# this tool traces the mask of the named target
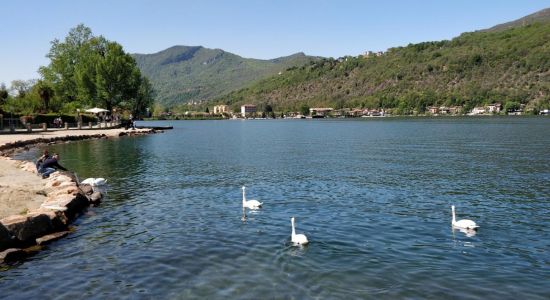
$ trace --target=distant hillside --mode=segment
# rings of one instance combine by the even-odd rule
[[[210,49],[199,46],[194,47],[186,46],[175,46],[154,54],[132,54],[136,61],[142,73],[148,77],[152,82],[157,94],[156,100],[160,103],[169,106],[184,102],[212,99],[233,90],[241,88],[257,80],[268,77],[293,66],[299,66],[317,59],[301,53],[270,60],[249,59],[218,49]]]
[[[545,23],[550,21],[550,8],[547,8],[513,21],[497,25],[486,30],[487,31],[498,31],[505,30],[517,27],[524,26],[539,22]]]
[[[326,59],[303,66],[290,68],[281,75],[265,79],[248,87],[219,98],[212,103],[226,103],[235,106],[245,103],[268,104],[276,110],[298,110],[301,105],[310,106],[392,108],[399,113],[423,112],[430,105],[464,105],[466,109],[481,104],[495,102],[512,102],[528,103],[532,107],[548,107],[550,102],[550,23],[544,17],[542,22],[536,22],[526,25],[521,21],[513,22],[522,25],[507,29],[484,31],[465,33],[450,41],[428,42],[393,48],[380,56],[347,57],[339,59]],[[533,15],[547,15],[547,10]]]

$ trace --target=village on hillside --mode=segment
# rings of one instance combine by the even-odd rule
[[[298,112],[279,112],[275,113],[269,105],[267,109],[260,110],[257,105],[251,104],[247,104],[241,105],[239,111],[232,110],[230,105],[215,105],[211,111],[207,108],[205,112],[193,111],[187,111],[183,114],[177,114],[169,111],[161,113],[159,117],[161,119],[211,118],[226,119],[267,119],[280,118],[295,119],[318,118],[337,118],[378,117],[401,116],[482,116],[505,115],[522,115],[526,113],[524,103],[516,107],[505,109],[501,103],[494,103],[483,106],[475,107],[469,111],[465,111],[463,106],[433,106],[427,107],[424,113],[413,111],[405,115],[402,114],[398,115],[394,114],[392,109],[368,108],[345,108],[337,109],[329,107],[316,107]],[[546,109],[539,112],[540,115],[550,115],[549,109]]]

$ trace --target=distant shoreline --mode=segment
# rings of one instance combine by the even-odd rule
[[[234,119],[230,118],[217,118],[219,117],[208,118],[204,117],[200,118],[167,118],[165,119],[149,118],[142,121],[151,121],[155,122],[170,121],[200,121],[215,120],[219,121],[228,120],[360,120],[364,119],[369,120],[381,119],[410,118],[412,119],[417,118],[488,118],[523,118],[550,117],[550,115],[532,115],[528,114],[520,115],[502,115],[498,114],[492,115],[483,115],[478,115],[389,115],[385,116],[351,117],[342,117],[304,118],[295,118],[291,117],[285,118],[238,118]]]

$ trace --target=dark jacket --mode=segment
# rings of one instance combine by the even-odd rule
[[[36,162],[36,168],[39,169],[42,167],[43,162],[47,159],[51,158],[51,156],[47,155],[42,155]]]
[[[56,159],[52,157],[50,158],[45,159],[42,165],[42,168],[51,168],[64,170],[66,171],[67,169],[60,165],[58,163],[57,159]]]

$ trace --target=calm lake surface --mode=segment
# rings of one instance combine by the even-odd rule
[[[550,299],[550,118],[507,117],[447,118],[331,120],[170,121],[175,128],[162,134],[140,137],[90,141],[52,146],[50,150],[61,153],[61,163],[82,177],[104,177],[109,179],[108,196],[100,207],[91,208],[75,224],[75,232],[22,263],[0,271],[0,292],[3,299],[61,298],[158,298],[162,299],[211,298],[380,299]],[[454,203],[458,218],[474,219],[481,227],[474,237],[451,229],[451,209]],[[247,197],[265,202],[262,210],[247,214],[247,222],[241,221],[241,188],[247,185]],[[297,232],[306,234],[311,242],[305,248],[290,245],[290,216],[296,216]],[[27,159],[37,156],[37,150],[19,156]]]

